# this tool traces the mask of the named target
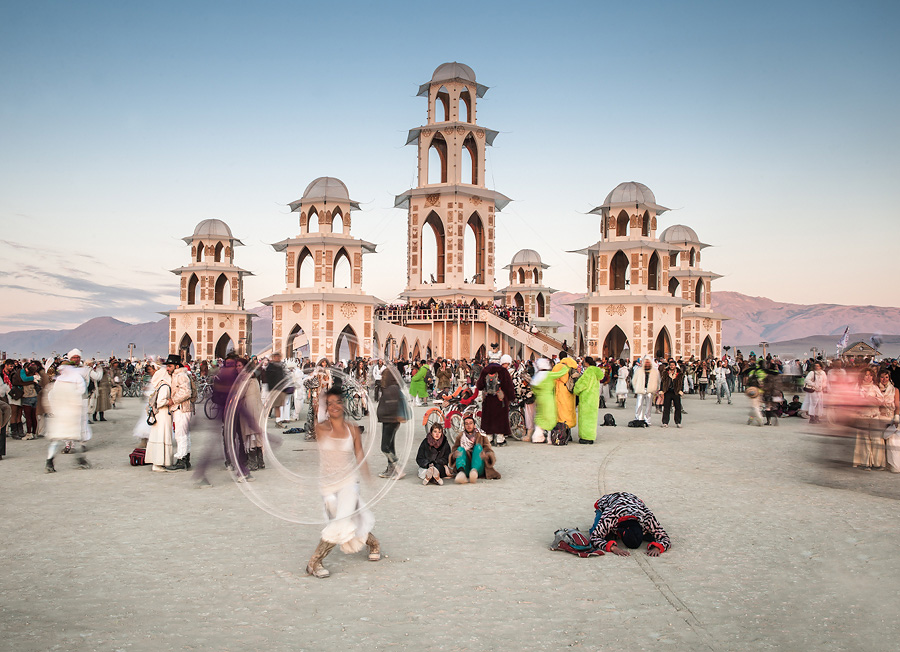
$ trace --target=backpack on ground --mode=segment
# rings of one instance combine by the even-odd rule
[[[649,424],[642,420],[633,420],[628,422],[628,427],[635,428],[642,428],[649,427]]]
[[[608,426],[615,427],[616,425],[615,419],[611,413],[605,413],[603,421],[603,426]]]
[[[491,395],[496,395],[500,389],[499,372],[495,372],[487,375],[485,379],[485,393]]]
[[[565,446],[572,440],[570,428],[565,422],[558,422],[555,427],[550,431],[549,439],[551,444],[557,446]]]
[[[130,462],[131,466],[142,466],[148,464],[145,460],[146,448],[135,448],[133,452],[129,454]]]
[[[564,551],[578,556],[584,558],[591,556],[601,556],[604,554],[601,550],[597,550],[590,541],[588,536],[576,528],[563,528],[557,530],[554,534],[554,540],[550,547],[550,550],[559,551]]]

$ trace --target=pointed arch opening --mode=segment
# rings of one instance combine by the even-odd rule
[[[483,361],[486,357],[486,348],[483,343],[476,352],[475,356],[475,360]]]
[[[336,207],[332,214],[331,233],[343,233],[344,229],[344,217],[340,209]]]
[[[630,218],[626,212],[627,211],[621,210],[616,220],[616,237],[623,237],[627,236],[628,232],[628,227]]]
[[[532,281],[534,285],[539,285],[540,283],[540,274],[538,268],[534,268],[532,271]]]
[[[234,350],[234,344],[231,338],[227,333],[223,333],[219,339],[215,347],[215,358],[225,358],[228,353]]]
[[[412,355],[412,359],[417,361],[421,360],[421,355],[419,343],[417,340],[413,348]]]
[[[654,252],[650,258],[648,268],[648,290],[659,290],[660,277],[661,273],[660,268],[660,259],[658,253]]]
[[[449,120],[450,110],[450,98],[446,86],[441,86],[438,91],[435,97],[434,111],[435,121],[440,122],[445,122]]]
[[[447,183],[447,143],[442,134],[437,132],[429,145],[427,179],[427,184],[434,184]]]
[[[545,300],[542,293],[538,293],[536,297],[536,316],[540,318],[545,318],[545,308],[546,310]]]
[[[353,328],[348,324],[340,333],[337,339],[335,347],[336,362],[340,360],[353,360],[358,356],[359,348],[358,338]]]
[[[192,339],[189,334],[185,333],[181,339],[178,348],[178,353],[184,362],[190,362],[195,357],[195,348]]]
[[[349,256],[345,248],[342,247],[335,257],[333,265],[333,287],[339,289],[348,289],[351,287],[352,267]]]
[[[674,267],[678,266],[679,262],[679,251],[674,251],[669,253],[669,266]]]
[[[585,355],[588,353],[587,346],[582,329],[579,328],[577,335],[577,344],[579,355]]]
[[[198,302],[198,289],[199,281],[196,274],[192,273],[189,279],[187,289],[187,305],[196,305]]]
[[[616,359],[629,358],[630,356],[626,355],[625,351],[630,348],[626,334],[619,326],[613,326],[607,334],[603,344],[602,353],[603,358],[613,357]]]
[[[308,247],[304,247],[297,260],[296,279],[296,287],[301,288],[312,288],[315,284],[315,264],[313,256]]]
[[[673,277],[669,279],[668,288],[669,293],[672,297],[676,297],[677,293],[679,289],[680,283],[677,278]]]
[[[656,358],[667,359],[672,356],[672,347],[668,329],[664,326],[658,334],[655,344],[654,353]]]
[[[432,211],[423,225],[422,231],[420,256],[421,264],[421,278],[423,283],[444,283],[445,277],[445,233],[442,220],[436,213]]]
[[[202,262],[205,251],[205,246],[202,241],[197,243],[196,258],[196,262]]]
[[[626,288],[630,263],[626,254],[619,249],[613,257],[610,264],[609,277],[609,290],[625,290]]]
[[[713,344],[711,338],[707,335],[703,342],[701,349],[701,360],[706,360],[714,358],[715,354]]]
[[[461,122],[472,123],[472,97],[467,87],[463,87],[459,97],[458,120]]]
[[[641,219],[641,230],[642,236],[647,237],[650,235],[650,228],[651,222],[649,214],[646,210]]]
[[[221,241],[216,244],[214,251],[214,262],[222,262],[222,257],[224,246]]]
[[[696,263],[696,252],[695,248],[691,247],[689,254],[689,266],[693,267]]]
[[[315,208],[311,207],[308,212],[306,227],[306,233],[320,232],[319,223],[319,217],[317,212]]]
[[[310,349],[309,340],[307,336],[300,325],[296,324],[291,330],[286,340],[286,353],[287,357],[296,359],[309,358],[310,354]]]
[[[230,283],[226,275],[224,273],[219,275],[216,281],[215,288],[214,301],[215,305],[224,305],[230,301],[228,301],[230,294]]]
[[[520,284],[524,284],[525,282],[525,273],[524,268],[519,267],[517,274],[518,278],[518,283]]]
[[[705,294],[705,288],[704,283],[702,277],[700,280],[699,278],[695,287],[695,305],[699,307],[704,306]]]
[[[478,151],[476,142],[471,133],[468,134],[463,143],[460,176],[462,183],[475,185],[479,185],[478,170]]]
[[[399,351],[399,359],[403,360],[407,360],[409,356],[409,350],[407,342],[405,336],[401,341]]]
[[[524,299],[521,293],[517,292],[513,298],[515,306],[518,308],[524,309]]]
[[[485,270],[485,231],[483,222],[476,211],[469,217],[465,234],[464,251],[464,276],[473,278],[471,282],[481,284],[486,283]]]

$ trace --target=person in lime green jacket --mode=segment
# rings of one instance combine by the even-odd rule
[[[535,428],[531,441],[535,443],[549,442],[549,431],[555,427],[557,422],[557,413],[554,389],[557,379],[568,373],[568,368],[555,372],[550,371],[551,367],[550,361],[545,358],[540,358],[534,363],[537,371],[531,381],[532,390],[535,396]]]
[[[595,365],[594,360],[590,357],[586,357],[584,363],[584,371],[581,377],[574,384],[574,394],[579,398],[578,409],[578,422],[579,444],[593,444],[596,438],[600,391],[605,374],[605,370]]]
[[[422,405],[427,398],[427,394],[426,377],[429,371],[429,367],[425,361],[418,361],[419,368],[412,377],[410,385],[410,394],[414,397],[416,405]]]

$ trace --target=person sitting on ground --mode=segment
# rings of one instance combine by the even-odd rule
[[[450,458],[450,467],[456,470],[455,482],[459,484],[476,483],[479,477],[483,477],[487,479],[500,479],[500,474],[495,470],[496,456],[490,444],[490,440],[475,427],[475,418],[469,415],[464,418],[463,431],[451,447],[453,451]]]
[[[802,409],[802,403],[799,399],[799,395],[794,395],[791,401],[786,405],[785,412],[785,416],[790,417],[799,417]]]
[[[449,476],[451,472],[449,464],[451,449],[443,428],[439,423],[435,423],[420,445],[416,457],[418,467],[418,477],[423,480],[423,486],[433,482],[439,485],[443,485],[443,478]]]
[[[648,542],[646,554],[654,557],[669,549],[671,544],[669,537],[659,522],[642,500],[633,494],[624,491],[603,495],[595,504],[596,516],[590,534],[590,540],[595,548],[621,556],[630,556],[629,552],[618,547],[616,539],[621,539],[623,545],[630,549],[638,549],[643,541]]]

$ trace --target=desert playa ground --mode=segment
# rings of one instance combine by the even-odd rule
[[[0,648],[13,651],[314,650],[561,650],[891,650],[899,635],[900,557],[897,553],[900,475],[854,470],[828,460],[849,460],[846,444],[795,418],[769,428],[748,427],[743,396],[730,406],[688,398],[684,429],[668,428],[628,429],[626,411],[611,409],[620,427],[600,429],[598,445],[557,448],[515,442],[498,451],[502,480],[465,486],[421,487],[413,468],[374,509],[385,558],[377,563],[335,552],[327,560],[333,576],[322,581],[304,575],[305,563],[318,537],[318,528],[284,522],[255,507],[217,465],[209,489],[196,490],[188,473],[157,474],[127,465],[139,403],[129,399],[96,428],[89,455],[95,468],[76,471],[71,456],[58,456],[56,475],[42,473],[46,440],[8,442],[8,457],[1,462],[4,568],[0,581]],[[585,559],[547,550],[555,529],[565,526],[589,527],[598,495],[620,489],[638,494],[652,508],[673,539],[672,549],[658,558],[607,556]],[[195,451],[217,433],[210,423],[200,419],[195,430]],[[259,485],[276,480],[269,468],[257,474]]]

